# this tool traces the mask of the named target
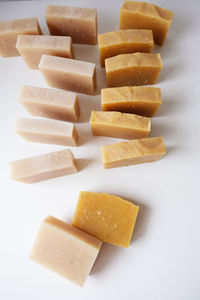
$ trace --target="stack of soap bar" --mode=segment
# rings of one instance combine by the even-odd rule
[[[162,64],[160,54],[143,53],[139,53],[127,54],[123,54],[112,57],[105,60],[106,78],[108,87],[112,87],[136,85],[136,86],[145,85],[151,85],[156,83],[157,79],[162,68]]]
[[[141,86],[143,87],[129,86],[124,86],[126,87],[106,88],[101,90],[101,106],[103,111],[117,111],[136,114],[147,117],[153,117],[157,111],[162,102],[161,101],[161,93],[160,88]]]
[[[24,106],[27,111],[33,115],[36,116],[55,119],[59,120],[77,122],[79,118],[80,110],[78,98],[76,94],[72,92],[60,90],[46,88],[42,88],[31,86],[23,86],[21,89],[19,99],[20,103]]]
[[[18,55],[20,55],[17,49],[16,48],[16,44],[17,38],[19,34],[35,35],[39,35],[43,33],[42,32],[37,19],[35,18],[28,18],[26,19],[20,19],[5,21],[1,21],[0,24],[0,55],[4,57],[20,56]]]
[[[119,246],[124,247],[128,247],[130,243],[131,238],[138,213],[139,207],[128,201],[116,196],[103,193],[80,192],[79,198],[73,220],[72,225],[92,235],[102,241],[110,243]]]
[[[162,8],[150,3],[134,1],[124,1],[124,2],[120,10],[120,29],[125,29],[129,28],[138,29],[152,29],[155,43],[161,46],[163,45],[173,17],[173,12],[169,10]]]
[[[42,155],[23,159],[11,162],[10,166],[11,168],[11,176],[13,180],[20,181],[24,183],[33,183],[41,181],[66,175],[72,174],[78,172],[76,165],[76,161],[70,149],[66,149],[68,150],[63,150]]]
[[[149,135],[151,126],[151,122],[149,118],[144,117],[136,115],[123,113],[119,112],[109,112],[97,111],[93,111],[91,115],[90,123],[93,135],[102,136],[112,137],[126,139],[143,138]]]
[[[153,138],[136,139],[129,141],[108,145],[101,147],[101,152],[103,165],[105,169],[125,166],[155,161],[160,159],[166,152],[162,137],[155,137]]]
[[[115,56],[119,54],[128,53],[141,52],[148,53],[152,52],[152,49],[154,45],[152,30],[142,30],[128,29],[126,30],[122,30],[104,33],[98,35],[98,42],[100,58],[101,66],[104,67],[105,63],[105,59],[111,57]]]
[[[83,93],[93,95],[96,87],[96,68],[95,64],[83,61],[46,55],[43,55],[39,65],[39,68],[43,75],[48,85],[57,88],[74,91],[75,92]]]
[[[53,144],[69,146],[77,146],[78,135],[75,127],[73,124],[60,121],[44,119],[30,118],[25,119],[20,119],[16,121],[15,131],[26,140],[30,142],[38,143]]]
[[[58,6],[53,6],[49,5],[46,9],[45,16],[46,22],[50,32],[50,34],[54,35],[65,36],[71,36],[74,43],[92,44],[96,44],[97,34],[97,13],[95,9],[83,8],[78,7]]]
[[[30,258],[40,264],[62,276],[81,286],[83,285],[92,268],[100,249],[102,243],[94,237],[58,219],[51,216],[48,216],[41,224]]]
[[[16,47],[20,54],[23,58],[28,67],[32,69],[38,69],[38,66],[41,58],[43,54],[47,54],[55,56],[65,57],[68,58],[72,58],[74,57],[73,53],[72,42],[71,37],[51,36],[44,36],[23,35],[19,35],[17,41]]]

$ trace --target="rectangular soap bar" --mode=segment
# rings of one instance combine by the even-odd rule
[[[122,30],[109,32],[98,35],[98,42],[101,66],[104,67],[105,63],[105,59],[111,57],[115,56],[119,54],[132,53],[136,52],[151,53],[154,45],[152,30],[148,30],[125,29],[127,30]]]
[[[137,139],[119,143],[108,145],[101,147],[101,153],[103,165],[105,169],[125,166],[155,161],[160,159],[166,152],[162,137],[155,137],[152,138]]]
[[[35,116],[54,119],[73,122],[77,122],[79,118],[80,110],[78,98],[76,94],[72,92],[54,89],[46,88],[42,88],[31,86],[23,86],[20,91],[19,100],[20,102],[29,113]]]
[[[19,34],[34,35],[38,35],[42,34],[42,32],[39,24],[37,18],[28,18],[24,19],[19,19],[4,21],[0,21],[0,55],[4,57],[9,57],[18,56],[20,55],[17,49],[16,48],[16,44],[17,38]]]
[[[132,114],[128,114],[119,112],[114,112],[92,111],[90,120],[90,124],[92,131],[93,135],[98,136],[104,136],[117,138],[128,139],[143,138],[147,137],[150,131],[151,125],[151,120],[148,118]]]
[[[26,140],[30,142],[39,143],[52,144],[68,146],[77,146],[78,135],[75,127],[73,124],[62,121],[34,118],[21,118],[23,119],[18,119],[16,123],[15,130],[18,134]]]
[[[93,95],[95,91],[96,85],[96,68],[95,64],[83,61],[46,55],[43,55],[39,64],[39,68],[43,75],[46,81],[49,86],[61,89],[82,93]]]
[[[23,58],[28,67],[32,69],[38,69],[38,66],[40,61],[43,54],[45,54],[62,57],[70,58],[74,58],[72,43],[71,37],[39,35],[19,35],[17,39],[16,47],[20,54]]]
[[[123,87],[107,88],[101,90],[101,106],[103,111],[116,111],[128,113],[132,113],[143,116],[148,117],[153,117],[162,103],[161,98],[161,92],[160,88],[141,86],[127,86]]]
[[[119,24],[120,29],[126,29],[130,28],[137,29],[150,29],[153,31],[154,41],[157,44],[161,46],[163,45],[169,29],[173,16],[173,12],[150,3],[135,1],[124,1],[120,10],[120,26]]]
[[[71,36],[74,43],[91,44],[96,44],[97,34],[97,12],[95,9],[75,7],[63,6],[57,6],[49,5],[46,9],[45,15],[45,19],[51,35],[56,35],[63,36]]]
[[[84,284],[92,268],[100,249],[102,242],[90,235],[52,216],[49,216],[41,222],[40,228],[35,241],[30,258],[34,261],[42,265],[52,271],[81,286]]]
[[[20,181],[24,183],[29,183],[29,184],[49,179],[71,174],[78,172],[76,165],[76,161],[71,150],[68,149],[46,154],[41,155],[27,158],[11,162],[10,166],[11,170],[11,177],[13,180]]]
[[[143,53],[137,52],[138,53],[127,54],[123,54],[112,57],[105,60],[106,78],[108,87],[129,86],[151,85],[156,83],[157,79],[162,68],[162,64],[160,54]]]
[[[139,208],[139,207],[128,201],[117,196],[111,195],[104,193],[100,193],[88,192],[80,192],[79,199],[76,208],[72,223],[72,225],[90,234],[100,240],[109,243],[119,246],[124,247],[128,247],[130,243],[131,238],[135,224]]]

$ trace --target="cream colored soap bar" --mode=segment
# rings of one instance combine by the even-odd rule
[[[97,12],[95,9],[75,7],[63,6],[57,6],[49,5],[46,9],[45,16],[46,22],[50,32],[50,34],[54,35],[65,36],[71,36],[74,43],[91,44],[96,44],[97,34]]]
[[[100,58],[101,66],[104,67],[105,63],[105,59],[111,57],[121,54],[139,52],[144,52],[148,53],[152,52],[152,49],[154,45],[152,30],[148,30],[125,29],[127,30],[122,30],[109,32],[98,35],[98,42]]]
[[[20,119],[16,121],[15,131],[26,140],[30,142],[38,143],[53,144],[68,146],[77,146],[78,135],[75,127],[73,124],[60,121],[44,119],[30,118],[25,119]]]
[[[93,135],[99,136],[103,136],[119,138],[126,139],[143,138],[149,135],[151,126],[151,122],[149,118],[144,117],[131,114],[116,112],[93,111],[91,115],[90,123]]]
[[[161,98],[161,93],[160,88],[141,86],[143,87],[137,86],[124,86],[126,87],[106,88],[101,90],[101,106],[103,111],[117,111],[129,113],[133,113],[139,115],[147,117],[153,117],[162,103]]]
[[[108,145],[101,147],[101,152],[103,165],[105,169],[125,166],[155,161],[161,158],[166,152],[162,137],[155,137],[153,138],[149,138],[139,139]]]
[[[11,176],[13,180],[20,181],[24,183],[33,183],[41,181],[66,175],[72,174],[78,172],[76,165],[76,161],[71,151],[72,150],[67,149],[38,156],[31,157],[11,162],[10,166],[11,168]]]
[[[156,83],[157,79],[162,68],[162,64],[160,54],[142,53],[136,52],[138,53],[127,54],[123,54],[112,57],[105,60],[106,78],[108,87],[129,86],[151,85]]]
[[[135,1],[124,1],[124,2],[120,10],[120,29],[125,29],[129,28],[138,29],[152,29],[155,43],[161,46],[163,45],[169,29],[173,16],[173,12],[150,3]]]
[[[96,68],[95,64],[83,61],[46,55],[43,55],[39,65],[39,68],[43,75],[48,85],[57,88],[82,93],[93,95],[95,91],[96,85]]]
[[[38,66],[41,58],[43,54],[46,54],[56,56],[69,58],[73,58],[74,57],[71,37],[53,36],[48,36],[40,35],[36,36],[32,35],[19,35],[17,40],[16,47],[20,54],[23,58],[28,67],[32,69],[38,69]]]
[[[78,98],[76,94],[72,92],[54,89],[34,87],[35,86],[23,86],[20,92],[19,99],[20,103],[24,106],[26,110],[34,116],[49,118],[66,121],[77,122],[79,118],[80,110]]]
[[[94,237],[52,216],[49,216],[42,221],[41,225],[34,244],[30,258],[36,262],[79,285],[83,286],[90,272],[98,254],[102,243]]]
[[[20,55],[17,49],[16,48],[16,44],[17,38],[19,34],[34,35],[38,35],[42,34],[42,32],[39,24],[37,19],[35,18],[28,18],[26,19],[19,19],[4,21],[0,21],[0,55],[4,57],[20,56],[18,55]]]

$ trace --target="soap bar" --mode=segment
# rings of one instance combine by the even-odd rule
[[[42,34],[42,32],[39,24],[37,18],[28,18],[24,19],[19,19],[4,21],[0,21],[0,55],[4,57],[9,57],[18,56],[20,55],[17,49],[16,48],[16,44],[17,38],[19,34],[34,35],[38,35]]]
[[[10,166],[11,170],[11,177],[13,180],[20,181],[24,183],[33,183],[41,181],[66,175],[72,174],[78,172],[76,165],[76,161],[70,149],[68,149],[32,157],[31,157],[11,162]]]
[[[106,88],[101,90],[101,106],[103,111],[116,111],[128,113],[132,113],[143,116],[148,117],[153,117],[157,111],[162,102],[161,101],[161,93],[160,88],[141,86],[126,86],[124,87]]]
[[[152,30],[148,30],[125,29],[127,30],[122,30],[109,32],[98,35],[98,42],[101,66],[104,67],[105,63],[104,64],[105,59],[111,57],[115,56],[119,54],[139,52],[150,53],[154,45]]]
[[[108,87],[129,86],[133,85],[137,86],[144,85],[151,85],[156,83],[157,79],[162,68],[162,64],[160,54],[142,53],[136,52],[138,53],[127,54],[123,54],[112,57],[105,60],[106,78]]]
[[[72,92],[60,90],[46,88],[42,88],[31,86],[23,86],[20,91],[19,100],[20,102],[28,112],[34,116],[49,118],[66,121],[77,122],[79,118],[80,110],[78,98],[76,94]]]
[[[77,146],[78,135],[75,127],[73,124],[62,121],[34,118],[23,118],[16,121],[15,131],[26,140],[30,142],[38,143],[53,144],[69,146]]]
[[[101,147],[101,152],[103,165],[105,169],[125,166],[132,165],[149,162],[152,162],[160,159],[166,152],[162,137],[156,137],[152,138],[137,139],[108,145]]]
[[[149,118],[144,117],[132,114],[128,114],[119,112],[113,112],[93,111],[91,115],[90,123],[93,135],[98,136],[104,136],[118,138],[127,139],[142,138],[147,137],[150,131],[151,126],[151,122]]]
[[[94,237],[52,216],[49,216],[42,221],[41,225],[34,244],[30,258],[34,261],[75,283],[81,286],[84,284],[90,272],[98,254],[102,243]]]
[[[71,36],[74,43],[91,44],[96,44],[97,34],[97,12],[95,9],[75,7],[63,6],[57,6],[49,5],[46,9],[45,15],[45,19],[51,35],[56,35],[63,36]]]
[[[109,243],[119,246],[124,247],[128,247],[130,243],[131,238],[138,213],[139,207],[128,201],[117,196],[111,195],[104,193],[84,192],[80,192],[79,198],[75,213],[73,218],[72,225],[90,234],[100,240]]]
[[[83,61],[46,55],[43,55],[39,64],[39,68],[43,75],[46,81],[49,86],[61,89],[82,93],[93,95],[95,91],[96,85],[96,68],[95,64]]]
[[[28,67],[32,69],[38,69],[38,66],[41,58],[43,54],[46,54],[56,56],[69,58],[73,58],[74,57],[73,53],[72,42],[71,37],[53,36],[35,35],[19,35],[17,39],[16,47],[20,54],[23,58]]]
[[[163,45],[169,29],[173,16],[173,12],[150,3],[134,1],[124,1],[120,10],[120,29],[150,29],[153,31],[154,42],[161,46]]]

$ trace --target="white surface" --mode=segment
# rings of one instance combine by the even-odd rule
[[[199,91],[200,69],[200,43],[199,36],[200,20],[199,16],[200,4],[198,0],[189,1],[159,0],[155,4],[174,10],[175,16],[167,40],[163,48],[157,47],[154,52],[161,52],[164,67],[157,85],[162,89],[163,103],[157,115],[153,120],[151,136],[163,136],[167,149],[167,155],[158,162],[109,170],[103,170],[100,157],[100,145],[116,142],[112,138],[92,137],[88,123],[91,109],[100,109],[100,95],[94,97],[83,95],[79,97],[82,112],[81,121],[77,126],[81,137],[81,146],[72,149],[79,162],[81,171],[77,174],[31,185],[25,185],[10,180],[9,173],[9,162],[13,160],[62,149],[58,146],[27,143],[13,132],[14,122],[18,117],[28,117],[28,114],[18,102],[19,88],[24,84],[46,87],[45,81],[39,71],[32,71],[27,68],[21,57],[4,59],[0,57],[0,127],[1,145],[0,168],[1,190],[0,225],[0,300],[16,299],[25,300],[46,299],[50,300],[123,299],[151,300],[155,299],[196,300],[200,299],[200,233],[200,196],[199,189],[200,167],[200,141],[199,137],[200,119],[199,115],[200,107]],[[141,206],[131,245],[126,249],[104,244],[85,286],[81,288],[29,260],[29,254],[41,220],[49,214],[69,222],[71,221],[80,190],[104,192],[118,195],[137,203]],[[122,1],[106,1],[77,1],[55,1],[54,3],[98,8],[99,33],[117,29],[120,5]],[[29,2],[0,2],[0,20],[34,16],[38,17],[43,30],[47,32],[43,16],[46,4],[53,3],[41,1]],[[98,63],[99,67],[97,46],[76,46],[75,51],[76,58]],[[103,70],[98,72],[98,83],[101,87],[105,86],[105,76]]]

